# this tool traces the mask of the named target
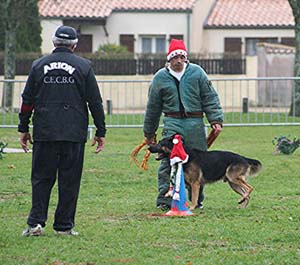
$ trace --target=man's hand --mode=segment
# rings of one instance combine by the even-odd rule
[[[221,124],[216,123],[211,126],[214,131],[215,135],[217,133],[220,133],[222,131],[222,127]]]
[[[32,137],[31,139],[31,134],[28,132],[24,133],[21,133],[20,136],[20,142],[23,150],[27,153],[29,150],[29,146],[28,148],[27,142],[29,141],[30,144],[33,144]]]
[[[207,138],[207,144],[208,148],[209,148],[218,136],[222,130],[222,125],[217,123],[213,124],[211,126],[212,129]]]
[[[155,135],[151,137],[145,137],[146,144],[149,146],[151,145],[155,145],[156,143],[156,135]]]
[[[95,136],[92,143],[92,145],[93,147],[96,143],[97,141],[97,146],[95,152],[96,153],[98,153],[104,149],[105,142],[105,138],[103,137]]]

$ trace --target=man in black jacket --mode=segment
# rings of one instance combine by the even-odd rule
[[[57,29],[53,38],[54,50],[52,54],[43,57],[34,61],[22,96],[22,103],[19,115],[19,124],[20,140],[23,150],[28,153],[28,142],[33,143],[31,184],[32,182],[32,207],[27,222],[28,228],[23,231],[23,236],[41,235],[46,224],[50,195],[57,176],[58,182],[59,199],[55,214],[53,227],[56,234],[69,235],[79,235],[73,229],[77,202],[83,165],[85,143],[87,139],[88,119],[88,108],[91,113],[97,129],[93,141],[94,146],[97,142],[96,154],[104,149],[106,130],[104,112],[100,92],[91,66],[91,62],[74,54],[78,40],[76,29],[66,26],[62,26]],[[29,130],[30,117],[33,112],[33,142]]]

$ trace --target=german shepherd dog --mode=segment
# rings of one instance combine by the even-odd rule
[[[247,178],[258,173],[261,169],[262,165],[260,161],[242,156],[236,153],[225,151],[201,151],[194,149],[184,148],[189,157],[188,162],[183,165],[185,183],[191,187],[191,195],[192,202],[190,210],[194,210],[197,206],[197,202],[201,185],[203,185],[221,180],[228,183],[229,185],[234,191],[242,196],[238,203],[239,203],[241,208],[245,208],[248,204],[250,199],[250,195],[253,190],[253,187],[247,183]],[[162,140],[157,144],[149,147],[149,152],[158,154],[156,160],[160,160],[166,157],[170,157],[173,146],[173,141],[172,143],[173,137],[166,138]]]

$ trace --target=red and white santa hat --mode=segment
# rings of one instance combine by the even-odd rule
[[[187,162],[189,157],[185,150],[184,151],[182,140],[180,135],[176,134],[173,139],[173,144],[174,144],[173,148],[171,152],[170,159],[170,164],[171,166],[179,162],[185,163]]]
[[[173,39],[172,38],[169,47],[169,49],[167,55],[167,60],[169,61],[174,57],[178,55],[182,55],[186,57],[187,57],[187,51],[184,43],[183,40]]]

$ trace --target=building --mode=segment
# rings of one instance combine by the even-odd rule
[[[247,55],[251,56],[256,54],[256,44],[260,42],[279,43],[290,45],[294,45],[294,22],[292,12],[287,0],[152,0],[133,0],[129,1],[115,0],[38,0],[42,29],[42,53],[49,53],[52,49],[51,37],[57,27],[63,24],[75,27],[80,35],[80,40],[77,51],[86,52],[95,52],[100,45],[111,43],[127,46],[129,51],[136,53],[166,53],[170,38],[180,38],[184,40],[190,53],[213,54],[229,53],[239,55]]]

